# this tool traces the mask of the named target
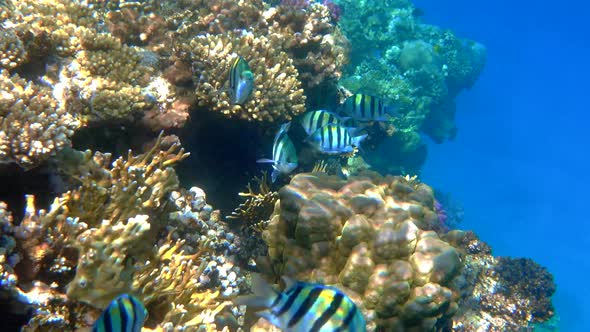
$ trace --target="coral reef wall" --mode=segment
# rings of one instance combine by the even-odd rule
[[[407,159],[422,158],[416,161],[420,164],[425,160],[418,152],[424,145],[419,133],[424,133],[437,143],[454,139],[458,130],[454,122],[456,110],[454,99],[460,91],[473,85],[484,68],[486,57],[486,49],[482,44],[456,36],[453,32],[422,22],[422,12],[409,1],[373,0],[358,1],[350,0],[341,0],[337,2],[343,7],[343,14],[339,24],[350,42],[353,62],[348,74],[344,76],[341,84],[353,92],[361,92],[380,96],[397,108],[397,117],[392,139],[390,140],[391,150]],[[411,174],[420,168],[401,161],[399,166],[409,168]]]
[[[368,331],[520,331],[554,316],[550,297],[556,289],[550,274],[531,260],[492,256],[491,249],[472,233],[449,229],[445,215],[431,188],[413,176],[382,176],[365,170],[372,167],[392,174],[417,173],[427,154],[420,134],[424,133],[439,143],[456,136],[454,99],[460,91],[473,85],[485,65],[485,47],[421,21],[421,13],[407,0],[277,0],[84,1],[72,0],[0,0],[0,314],[7,327],[27,331],[71,331],[90,328],[115,296],[126,293],[136,296],[149,312],[143,331],[238,331],[270,329],[248,309],[231,301],[249,291],[248,274],[260,271],[271,284],[285,276],[339,287],[359,306],[368,323]],[[298,124],[303,113],[321,108],[335,111],[350,91],[382,98],[394,114],[388,121],[373,121],[353,129],[369,135],[361,150],[338,156],[321,156],[305,147],[307,141],[291,131],[302,164],[292,175],[270,185],[255,160],[269,155],[277,129],[289,121]],[[241,102],[236,101],[235,71],[241,58],[251,75],[251,92]],[[253,176],[258,186],[239,192]],[[229,222],[223,217],[239,205]]]

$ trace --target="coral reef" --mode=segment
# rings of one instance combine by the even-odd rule
[[[0,163],[6,163],[15,162],[25,168],[34,167],[62,148],[70,145],[70,138],[75,130],[80,126],[80,122],[75,115],[69,113],[64,101],[57,98],[52,89],[28,81],[15,74],[11,76],[7,70],[0,69]]]
[[[471,232],[451,231],[443,238],[465,251],[465,267],[461,277],[456,279],[454,283],[461,291],[462,298],[459,302],[459,309],[454,318],[453,328],[458,331],[518,331],[525,327],[531,327],[539,323],[546,322],[554,316],[554,309],[551,303],[551,297],[555,291],[555,285],[552,277],[546,269],[529,259],[519,259],[504,257],[495,257],[491,255],[491,249]]]
[[[348,62],[347,54],[349,45],[346,39],[332,22],[332,13],[327,5],[316,3],[309,3],[304,10],[298,6],[282,2],[281,6],[265,11],[264,16],[268,23],[270,32],[282,36],[283,47],[292,58],[295,66],[299,71],[301,79],[305,86],[312,87],[328,82],[340,80],[342,67]]]
[[[303,280],[337,285],[358,301],[372,330],[434,330],[436,326],[450,326],[462,323],[456,314],[461,304],[468,308],[467,303],[477,295],[469,291],[474,283],[464,282],[474,268],[470,263],[477,258],[472,249],[463,245],[469,237],[461,232],[447,235],[438,231],[440,223],[435,211],[433,190],[413,177],[381,177],[370,172],[366,176],[352,177],[347,181],[319,173],[296,175],[288,185],[279,190],[279,199],[269,225],[263,234],[270,256],[260,259],[264,272],[274,271],[275,276],[284,274]],[[539,306],[519,306],[523,313],[515,326],[526,326],[536,320],[532,316],[548,318],[553,312],[544,305],[552,292],[543,292],[542,299],[529,290],[522,291],[523,284],[509,284],[514,291],[513,301],[528,303],[534,299]],[[499,263],[495,268],[481,269],[482,273],[498,275],[497,268],[512,270],[514,266]],[[553,284],[550,280],[531,287],[538,291]]]
[[[455,121],[455,105],[453,100],[461,90],[472,86],[483,69],[486,57],[485,47],[477,42],[461,39],[451,32],[422,22],[418,12],[409,1],[391,1],[377,0],[357,1],[343,0],[339,2],[344,8],[344,13],[340,22],[340,26],[351,43],[351,58],[355,59],[349,75],[345,76],[341,84],[352,91],[367,93],[383,97],[389,104],[398,108],[394,124],[395,130],[387,133],[398,137],[390,141],[394,145],[402,145],[395,150],[405,151],[408,158],[423,146],[420,133],[425,133],[438,143],[453,139],[457,132]]]
[[[287,54],[281,50],[280,41],[276,36],[267,37],[247,35],[200,35],[191,40],[190,49],[191,59],[196,72],[199,76],[196,91],[198,105],[224,114],[228,116],[234,116],[246,120],[271,121],[289,121],[292,117],[304,111],[305,96],[298,80],[298,73]],[[237,54],[241,56],[247,61],[255,76],[254,80],[256,85],[251,96],[244,105],[231,105],[228,94],[224,92],[220,93],[228,79],[231,62]]]
[[[56,328],[70,326],[83,327],[92,324],[84,318],[88,311],[93,318],[117,295],[124,292],[136,294],[145,303],[158,325],[169,330],[195,330],[204,326],[215,328],[215,317],[227,317],[224,322],[232,322],[239,313],[222,299],[238,291],[239,271],[228,258],[235,249],[232,243],[234,237],[220,221],[219,214],[206,204],[203,190],[193,188],[187,192],[178,189],[178,184],[174,171],[170,166],[187,156],[175,143],[166,148],[160,137],[152,149],[142,155],[119,158],[109,167],[110,156],[98,153],[70,151],[64,158],[64,166],[71,175],[80,181],[78,188],[58,197],[48,211],[35,209],[33,196],[29,199],[24,219],[17,226],[3,205],[0,209],[3,245],[2,260],[2,289],[33,309],[33,317],[26,327],[31,330]]]
[[[10,305],[10,314],[22,318],[22,331],[88,329],[111,299],[122,293],[132,293],[144,303],[150,314],[144,329],[159,331],[236,331],[247,328],[267,330],[264,320],[257,323],[229,300],[248,288],[244,270],[259,270],[273,281],[286,274],[297,279],[337,285],[360,306],[372,330],[446,330],[469,331],[519,330],[552,318],[551,294],[556,290],[550,273],[530,260],[493,257],[490,248],[470,232],[449,231],[446,222],[460,213],[447,202],[435,200],[432,189],[414,177],[383,177],[366,169],[386,165],[391,172],[417,171],[427,152],[420,133],[426,133],[439,143],[456,135],[454,96],[473,85],[485,65],[485,47],[420,21],[419,14],[408,0],[281,0],[80,1],[74,0],[0,0],[0,174],[7,178],[17,168],[21,177],[32,177],[33,167],[50,178],[31,194],[21,183],[18,194],[1,192],[0,203],[0,300]],[[277,191],[261,176],[240,195],[244,200],[226,222],[208,202],[203,188],[183,189],[174,166],[188,157],[176,136],[153,136],[163,129],[175,131],[193,151],[200,164],[212,164],[190,172],[206,185],[211,199],[215,185],[231,192],[242,185],[229,172],[247,179],[251,171],[246,163],[260,156],[264,139],[277,124],[292,120],[310,107],[336,108],[338,93],[346,89],[382,97],[397,112],[392,121],[367,124],[360,129],[371,134],[364,147],[372,151],[386,146],[388,159],[352,155],[324,159],[304,152],[306,170],[315,165],[313,173],[295,175],[289,184]],[[254,90],[243,104],[231,104],[228,89],[231,62],[240,55],[254,74]],[[117,147],[80,151],[88,148],[86,137],[92,135]],[[218,200],[216,207],[235,206],[234,201]],[[127,149],[131,146],[144,146],[141,155]],[[347,76],[342,73],[350,58],[354,60]],[[22,215],[12,203],[25,205]],[[47,190],[56,179],[59,189]],[[343,174],[347,179],[327,175]]]
[[[9,1],[3,14],[0,38],[0,55],[3,81],[14,80],[13,85],[28,86],[46,97],[35,114],[27,115],[25,120],[36,128],[46,129],[48,121],[35,120],[53,109],[58,118],[51,121],[54,125],[45,137],[34,137],[39,133],[31,133],[14,147],[6,147],[14,133],[2,132],[3,153],[2,162],[16,162],[26,168],[36,167],[61,148],[70,144],[69,139],[79,128],[109,126],[118,123],[139,124],[155,131],[168,128],[183,128],[193,107],[199,107],[218,112],[230,117],[264,122],[287,121],[305,109],[304,88],[311,89],[322,84],[335,85],[347,60],[347,41],[332,22],[329,6],[313,2],[305,11],[286,4],[270,7],[261,1],[183,1],[176,3],[126,2],[94,2],[90,4],[71,0],[31,1]],[[256,76],[253,95],[245,105],[230,105],[227,92],[228,65],[236,55],[244,56]],[[20,113],[3,107],[2,121],[8,112],[15,118]],[[11,94],[2,98],[17,101],[25,96]]]

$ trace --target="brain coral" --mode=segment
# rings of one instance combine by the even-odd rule
[[[279,199],[263,237],[268,246],[268,256],[259,260],[269,277],[287,275],[301,280],[337,285],[361,306],[371,331],[432,331],[463,326],[465,331],[515,331],[534,322],[547,320],[553,313],[549,298],[554,290],[552,280],[545,270],[532,263],[497,259],[491,256],[489,247],[470,232],[454,231],[447,233],[443,231],[435,211],[433,192],[430,187],[417,181],[415,177],[382,177],[372,173],[344,180],[321,173],[305,173],[294,176],[290,184],[279,190]],[[527,286],[525,281],[507,277],[514,274],[534,278],[540,282]],[[518,314],[509,315],[502,303],[508,303]],[[483,324],[472,324],[476,318]],[[484,325],[490,329],[477,329]]]
[[[264,237],[269,247],[269,255],[275,271],[303,279],[338,285],[349,291],[353,298],[359,298],[368,320],[377,329],[401,329],[413,327],[431,329],[440,317],[452,314],[456,307],[456,299],[448,284],[461,270],[460,254],[453,246],[439,238],[436,232],[437,218],[433,208],[433,194],[430,188],[411,179],[401,177],[371,178],[359,178],[349,181],[318,174],[297,174],[290,183],[279,191],[280,200]]]

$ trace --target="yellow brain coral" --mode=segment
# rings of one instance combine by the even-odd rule
[[[295,175],[290,184],[279,190],[280,201],[277,205],[269,226],[263,234],[269,248],[269,258],[275,273],[289,275],[298,279],[338,285],[359,301],[372,328],[402,330],[408,328],[432,329],[438,318],[451,314],[456,307],[456,299],[448,283],[459,273],[461,265],[459,252],[451,245],[440,238],[434,230],[438,219],[433,210],[433,193],[429,187],[404,177],[368,178],[359,177],[349,181],[316,173]]]

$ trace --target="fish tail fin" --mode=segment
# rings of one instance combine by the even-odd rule
[[[291,124],[291,122],[286,122],[288,123],[285,123],[280,126],[279,133],[283,132],[287,132],[290,128]]]
[[[272,304],[276,299],[277,297],[281,296],[281,293],[277,291],[257,273],[253,273],[251,280],[251,287],[253,294],[251,295],[247,295],[239,296],[233,299],[233,303],[237,305],[242,305],[258,307],[265,308],[270,308]]]
[[[360,147],[360,143],[368,136],[368,134],[364,134],[359,136],[353,137],[353,145]]]
[[[362,130],[366,129],[366,125],[363,125],[361,124],[355,127],[346,127],[346,128],[351,136],[353,136],[353,139],[355,136],[359,136],[359,134]]]

